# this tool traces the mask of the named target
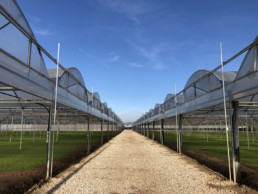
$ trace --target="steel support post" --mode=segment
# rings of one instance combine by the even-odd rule
[[[238,120],[239,102],[237,101],[233,101],[232,104],[233,109],[232,122],[232,147],[233,167],[233,171],[234,183],[239,183],[240,181],[241,176],[240,167],[240,158],[239,141],[239,135]]]
[[[28,51],[28,55],[27,62],[28,67],[30,67],[31,61],[31,51],[32,45],[32,41],[29,39]]]
[[[150,130],[149,126],[149,122],[147,125],[147,136],[149,139],[149,128]]]
[[[153,121],[152,135],[152,138],[154,141],[155,137],[155,122]]]
[[[52,103],[49,107],[49,113],[48,124],[46,137],[47,151],[46,167],[46,178],[44,179],[48,180],[50,175],[50,157],[51,141],[51,133],[52,117]]]
[[[108,142],[109,140],[109,120],[107,123],[107,132]]]
[[[114,123],[112,123],[112,139],[114,136]]]
[[[147,138],[147,123],[145,123],[145,135]]]
[[[161,121],[160,125],[161,123],[160,130],[160,141],[163,146],[164,144],[164,119],[161,119],[160,123]]]
[[[146,124],[147,123],[143,124],[144,130],[144,136],[146,136]]]
[[[179,135],[178,139],[179,143],[178,141],[178,147],[179,145],[178,149],[178,153],[181,154],[182,152],[182,119],[183,115],[181,113],[179,116],[179,128],[178,137]]]
[[[103,118],[101,121],[101,145],[103,145]]]
[[[89,115],[88,119],[87,134],[87,154],[90,154],[91,147],[90,138],[90,125],[91,119]]]
[[[24,109],[22,109],[21,123],[21,127],[20,131],[21,129],[20,134],[20,146],[19,148],[21,151],[22,147],[23,133],[23,129],[24,117]]]

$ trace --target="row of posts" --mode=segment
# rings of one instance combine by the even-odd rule
[[[47,148],[47,154],[46,171],[46,175],[45,179],[47,180],[50,178],[52,178],[52,175],[53,161],[51,161],[51,146],[53,146],[53,141],[51,145],[51,135],[52,119],[52,106],[50,106],[48,111],[49,111],[48,121],[47,134],[46,140]],[[87,145],[87,155],[90,154],[91,150],[91,139],[90,126],[92,122],[92,115],[91,115],[87,117],[87,139],[86,137]],[[104,120],[102,119],[100,123],[101,133],[101,145],[103,145],[104,141],[103,134],[103,130]],[[107,125],[107,138],[109,142],[110,136],[109,132],[110,130],[110,123],[108,120]],[[118,126],[114,123],[112,123],[112,131],[114,131],[118,130]]]
[[[237,101],[232,101],[233,114],[231,116],[232,127],[231,131],[232,145],[232,151],[233,171],[233,177],[234,183],[240,183],[241,176],[240,167],[240,160],[239,139],[239,132],[238,123],[239,119],[238,118],[239,106],[239,102]],[[180,155],[182,152],[182,121],[183,115],[179,114],[177,118],[178,119],[177,140],[177,151]],[[135,130],[139,131],[142,134],[148,137],[149,139],[150,127],[150,123],[145,123],[135,127]],[[163,146],[164,144],[164,119],[161,119],[160,122],[160,128],[159,126],[160,132],[160,142]],[[155,121],[153,121],[152,124],[152,138],[154,141],[155,137]]]

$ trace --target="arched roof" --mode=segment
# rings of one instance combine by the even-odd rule
[[[65,71],[61,69],[58,70],[58,74],[59,80],[60,82],[64,76],[66,76],[67,72],[68,72],[74,76],[82,85],[86,87],[85,84],[84,80],[81,73],[77,68],[73,67],[67,67],[69,68],[65,68]],[[48,74],[50,79],[54,79],[55,81],[56,75],[56,69],[48,69]]]
[[[0,21],[1,25],[0,37],[1,45],[1,49],[2,49],[14,57],[18,59],[27,65],[28,55],[28,46],[29,46],[27,37],[24,36],[23,32],[29,36],[36,41],[36,39],[30,26],[28,22],[20,8],[15,0],[1,0],[0,5],[8,14],[10,16],[13,18],[16,24],[20,25],[21,29],[16,27],[13,23],[1,15]],[[30,62],[29,66],[47,77],[47,70],[40,48],[39,50],[35,44],[36,43],[32,43],[30,49],[31,56],[30,57]],[[15,63],[8,58],[1,56],[1,62],[12,63],[8,66],[12,69]],[[40,76],[37,76],[35,81],[42,84],[44,82]],[[14,68],[18,70],[15,66]],[[32,73],[30,73],[30,78]]]
[[[257,45],[249,50],[248,51],[241,65],[237,74],[237,79],[246,75],[251,72],[256,71],[258,70],[258,45]],[[253,41],[257,41],[258,39],[258,35],[255,40]]]
[[[212,71],[206,70],[199,70],[197,71],[191,75],[186,84],[185,87],[184,96],[185,101],[187,101],[204,94],[208,92],[216,89],[221,87],[222,85],[222,73],[221,71],[217,71],[213,73],[210,72]],[[236,72],[224,72],[224,77],[225,83],[232,82],[236,77]],[[208,74],[210,74],[211,75],[207,76],[199,81],[197,83],[196,81]],[[195,83],[194,85],[191,84]],[[191,87],[188,86],[192,85]]]
[[[61,69],[58,70],[58,84],[64,88],[65,88],[75,95],[82,99],[85,99],[86,97],[86,92],[84,88],[86,88],[85,85],[82,75],[78,69],[74,67],[68,67],[70,68],[65,68],[65,71]],[[48,69],[48,77],[54,81],[56,80],[56,69]],[[74,79],[73,78],[73,77],[77,79],[78,80],[80,84]]]
[[[100,101],[101,101],[100,98],[100,96],[98,92],[95,92],[93,93],[96,98]]]
[[[212,71],[208,70],[202,69],[204,70],[199,70],[192,74],[188,80],[185,86],[186,87],[190,85],[202,77],[206,75]],[[225,82],[229,82],[233,81],[236,77],[236,72],[224,72],[224,80]],[[211,74],[215,77],[213,78],[215,78],[219,81],[223,80],[222,79],[222,73],[221,71],[217,71]],[[208,85],[208,82],[207,83]]]
[[[175,94],[168,93],[170,94],[167,94],[165,99],[164,102],[166,102],[167,101],[175,96]]]
[[[8,14],[9,14],[24,28],[28,34],[34,38],[36,37],[34,35],[29,24],[20,8],[15,0],[9,0],[7,1],[0,1],[0,5],[6,10],[8,10]]]
[[[160,105],[158,102],[155,106],[155,109],[161,106]]]

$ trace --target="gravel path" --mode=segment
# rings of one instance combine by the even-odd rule
[[[36,193],[113,193],[111,194],[120,193],[188,193],[251,193],[255,192],[244,186],[238,187],[233,185],[213,172],[199,165],[194,161],[183,155],[180,155],[169,149],[133,131],[124,131],[91,155],[81,160],[81,162],[71,167],[38,189],[33,192]]]

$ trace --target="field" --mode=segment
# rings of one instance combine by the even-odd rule
[[[183,154],[187,155],[195,159],[200,163],[203,164],[229,178],[228,169],[227,149],[226,144],[226,136],[225,132],[221,131],[193,131],[183,131],[183,144],[182,146]],[[248,137],[246,131],[239,131],[240,156],[241,168],[242,183],[244,183],[255,188],[258,188],[258,136],[257,132],[251,133],[249,130]],[[172,149],[176,150],[177,141],[176,136],[176,131],[172,130],[164,130],[164,144]],[[155,133],[155,140],[160,142],[160,131],[156,130]],[[232,165],[231,138],[229,143],[230,149],[231,164]],[[149,132],[149,137],[152,138],[152,131]],[[248,138],[249,140],[249,149],[248,146]]]
[[[195,132],[183,131],[183,149],[190,149],[194,151],[202,152],[210,156],[216,156],[222,159],[227,160],[226,136],[225,132],[216,132],[212,131],[206,132],[208,131],[202,132]],[[251,168],[258,170],[258,140],[256,137],[256,133],[253,134],[254,138],[252,138],[252,135],[249,131],[249,150],[248,148],[247,137],[246,132],[239,132],[240,155],[240,159],[241,163],[250,167]],[[174,132],[165,131],[165,142],[169,142],[176,145],[176,133]],[[231,138],[229,144],[231,150]],[[158,135],[160,134],[156,132]]]
[[[20,151],[20,131],[15,131],[11,132],[5,131],[0,132],[0,193],[11,192],[22,192],[29,188],[32,185],[45,178],[45,170],[47,154],[46,137],[46,132],[40,131],[27,131],[23,132],[22,144],[22,148]],[[55,134],[54,155],[54,161],[53,174],[56,174],[69,166],[87,154],[87,131],[81,131],[75,132],[73,131],[60,131],[58,138]],[[101,131],[91,131],[91,151],[93,151],[99,147],[101,143]],[[104,131],[103,136],[104,143],[110,139],[119,133],[111,130],[109,133]]]

